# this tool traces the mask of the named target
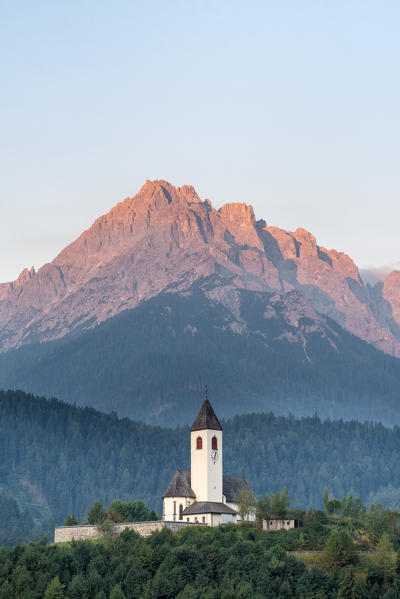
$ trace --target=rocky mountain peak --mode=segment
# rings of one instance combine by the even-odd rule
[[[395,270],[390,273],[383,281],[382,283],[376,285],[381,288],[382,297],[387,303],[386,308],[390,311],[390,315],[399,326],[400,324],[400,270]]]
[[[386,285],[400,284],[400,270],[394,270],[386,276],[384,280],[383,279],[383,284]]]
[[[35,274],[35,269],[32,265],[31,269],[25,268],[22,270],[16,281],[17,284],[20,285],[24,284],[25,282],[30,280],[36,273]]]
[[[297,228],[294,234],[294,236],[297,240],[314,247],[316,246],[316,240],[315,236],[303,228]]]
[[[244,203],[227,203],[220,208],[218,212],[219,212],[227,223],[233,222],[237,225],[255,226],[256,221],[255,219],[253,207]]]
[[[218,213],[222,218],[224,224],[229,232],[235,239],[236,243],[243,246],[247,245],[262,248],[256,229],[256,222],[253,207],[244,203],[227,203],[220,208]]]
[[[161,180],[147,180],[140,190],[138,194],[131,199],[127,199],[128,202],[138,200],[150,202],[154,198],[165,199],[169,205],[173,202],[185,200],[189,203],[195,202],[197,203],[201,201],[192,185],[184,185],[180,187],[174,187],[172,184],[165,180],[159,179]]]
[[[369,289],[359,277],[358,269],[351,258],[342,253],[320,247],[314,235],[300,227],[293,233],[266,224],[263,220],[256,221],[253,208],[245,203],[229,203],[216,210],[209,200],[201,201],[192,185],[176,187],[164,180],[148,180],[136,195],[119,202],[106,214],[100,217],[52,261],[37,271],[24,269],[16,282],[0,285],[0,350],[39,340],[45,341],[61,337],[75,329],[90,328],[127,309],[132,309],[162,292],[181,293],[203,279],[213,280],[215,287],[209,295],[233,311],[237,309],[235,295],[228,290],[245,289],[259,292],[270,291],[283,295],[295,290],[307,299],[319,314],[328,315],[348,330],[384,350],[400,355],[400,329],[390,325],[400,318],[399,291],[400,273],[390,275],[384,283],[382,297],[376,292],[371,300]],[[390,320],[387,305],[395,317]],[[220,277],[224,279],[223,287],[218,282]],[[379,302],[386,302],[384,310]]]

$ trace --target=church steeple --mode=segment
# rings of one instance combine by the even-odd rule
[[[210,430],[216,430],[223,431],[222,427],[208,399],[207,394],[207,386],[206,389],[206,398],[192,426],[190,430],[193,431],[209,429]]]
[[[207,387],[206,389],[206,398],[191,428],[191,485],[196,497],[197,502],[201,501],[216,502],[221,503],[223,499],[222,439],[222,427],[207,397]]]

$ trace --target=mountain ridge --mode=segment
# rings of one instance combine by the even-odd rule
[[[231,288],[284,293],[296,290],[309,300],[320,314],[329,316],[350,332],[392,355],[400,356],[400,277],[392,272],[382,284],[371,287],[364,283],[354,262],[346,254],[318,246],[315,236],[300,227],[291,233],[256,219],[252,207],[242,203],[229,203],[216,210],[209,200],[202,201],[191,186],[175,187],[165,180],[147,181],[136,196],[118,203],[56,256],[54,260],[37,271],[25,269],[14,283],[0,284],[0,347],[3,351],[37,341],[44,342],[60,338],[74,330],[86,330],[127,309],[131,309],[164,291],[179,292],[187,290],[196,280],[216,274],[231,278]],[[226,294],[215,287],[213,301],[226,300]]]
[[[0,355],[0,388],[16,388],[80,405],[84,405],[155,424],[172,425],[190,423],[193,407],[202,402],[205,383],[212,391],[213,405],[222,417],[230,417],[248,410],[303,416],[317,412],[323,417],[381,421],[387,424],[400,424],[400,360],[387,355],[348,332],[330,318],[319,314],[308,299],[295,290],[283,294],[232,288],[230,279],[214,275],[195,283],[183,293],[164,292],[130,310],[125,310],[95,327],[82,332],[75,330],[60,339],[45,343],[33,343]]]

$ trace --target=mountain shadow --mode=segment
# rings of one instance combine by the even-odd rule
[[[213,292],[221,294],[221,286],[216,290],[208,277],[183,293],[163,293],[133,310],[127,310],[94,329],[65,337],[59,341],[27,346],[0,356],[0,388],[17,388],[110,412],[155,424],[173,425],[190,423],[194,407],[202,400],[204,385],[208,383],[217,413],[226,418],[242,412],[255,411],[308,415],[316,412],[323,417],[382,421],[387,424],[400,423],[400,360],[386,355],[342,329],[335,321],[319,315],[297,291],[284,294],[235,290],[229,285],[225,293],[233,294],[228,301],[236,306],[234,312],[223,304],[223,296],[213,301]]]

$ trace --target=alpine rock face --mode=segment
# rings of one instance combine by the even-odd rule
[[[383,282],[371,287],[362,280],[354,262],[346,254],[320,247],[312,234],[303,229],[290,232],[266,224],[265,220],[256,220],[252,207],[242,203],[226,204],[217,211],[208,200],[202,201],[191,186],[175,187],[163,180],[146,182],[138,194],[119,203],[108,213],[97,219],[92,226],[58,255],[54,260],[37,271],[25,269],[15,282],[0,284],[0,350],[4,351],[34,342],[47,342],[90,329],[125,310],[132,309],[164,292],[184,294],[199,280],[215,281],[208,284],[206,292],[210,302],[222,305],[234,315],[239,313],[237,290],[274,293],[284,302],[289,318],[303,310],[330,317],[348,331],[387,353],[400,357],[400,272],[391,273]],[[273,307],[265,306],[266,318]]]

